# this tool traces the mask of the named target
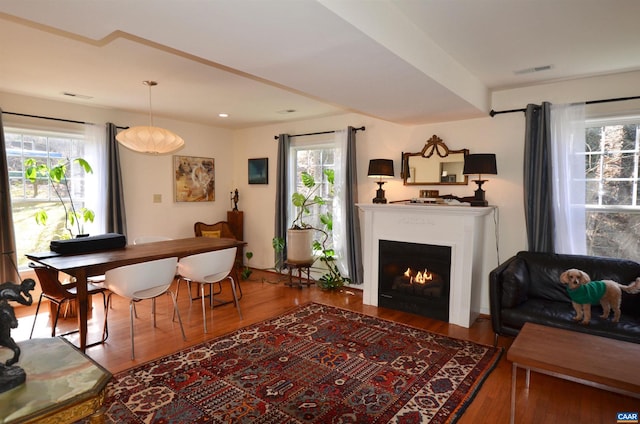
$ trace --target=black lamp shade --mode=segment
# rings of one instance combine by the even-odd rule
[[[371,159],[369,165],[368,172],[368,176],[373,177],[393,177],[394,173],[393,160],[387,159]]]
[[[464,163],[463,174],[497,174],[496,158],[496,154],[469,154],[464,157]]]

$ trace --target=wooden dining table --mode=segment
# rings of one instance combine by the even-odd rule
[[[195,254],[235,247],[242,247],[246,242],[228,238],[191,237],[191,238],[178,239],[125,246],[124,248],[69,255],[63,255],[51,252],[30,253],[26,255],[28,259],[45,266],[67,274],[75,278],[77,286],[77,295],[79,339],[80,350],[84,352],[87,346],[87,328],[88,304],[87,281],[89,277],[102,275],[108,270],[127,265],[171,257],[181,258]]]

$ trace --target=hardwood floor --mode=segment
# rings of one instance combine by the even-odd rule
[[[241,320],[232,304],[208,309],[209,334],[203,334],[202,311],[198,300],[191,305],[183,283],[178,301],[188,341],[183,341],[177,321],[171,322],[172,304],[169,295],[157,301],[157,328],[153,327],[150,312],[151,301],[137,303],[138,318],[135,322],[135,361],[130,359],[129,313],[127,301],[113,295],[113,309],[109,311],[109,338],[105,343],[87,349],[87,354],[114,374],[121,371],[248,325],[277,315],[311,301],[327,304],[402,323],[429,331],[490,345],[494,342],[490,319],[482,317],[468,329],[404,312],[363,305],[361,290],[347,289],[337,292],[325,292],[314,287],[298,289],[272,282],[278,278],[273,274],[255,271],[250,280],[242,282],[243,297],[240,302],[244,320]],[[518,375],[516,423],[616,423],[616,412],[639,412],[640,400],[538,374],[532,372],[530,390],[524,389],[524,370]],[[506,351],[512,340],[501,336],[499,344],[505,351],[497,367],[488,377],[459,423],[507,423],[509,419],[511,376],[511,365],[506,359]],[[33,322],[34,306],[30,308],[16,308],[20,326],[11,333],[16,341],[27,339]],[[100,296],[96,296],[89,326],[89,342],[97,340],[101,337],[103,314]],[[50,337],[50,324],[47,319],[48,306],[44,305],[39,316],[34,337]],[[61,320],[59,331],[76,325],[74,317]],[[215,298],[230,298],[228,290]],[[73,334],[67,338],[75,342]],[[628,372],[639,372],[636,368]]]

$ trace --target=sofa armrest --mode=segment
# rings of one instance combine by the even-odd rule
[[[493,328],[495,333],[499,334],[502,327],[501,313],[504,308],[512,308],[526,301],[529,287],[529,273],[526,261],[516,255],[503,263],[490,272],[489,278],[490,302],[490,309]]]

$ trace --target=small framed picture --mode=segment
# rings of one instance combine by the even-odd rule
[[[257,158],[253,159],[248,159],[248,184],[268,184],[268,158]]]

